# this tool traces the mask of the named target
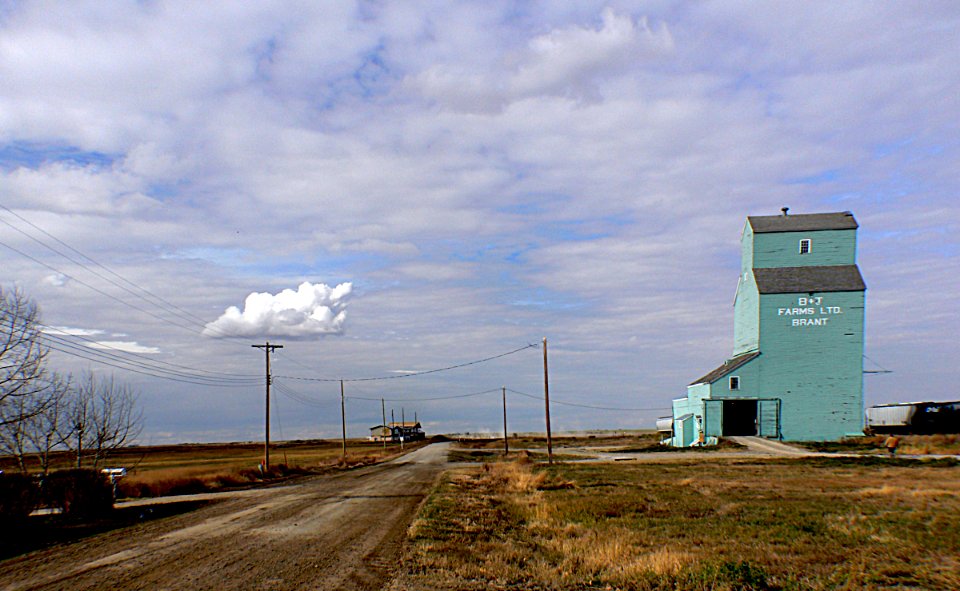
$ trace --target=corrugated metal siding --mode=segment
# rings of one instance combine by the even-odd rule
[[[874,427],[904,427],[909,426],[916,411],[916,406],[912,405],[900,405],[898,406],[872,407],[867,409],[866,412],[869,424]]]
[[[673,428],[673,417],[661,417],[656,420],[656,428],[658,432],[672,432]]]

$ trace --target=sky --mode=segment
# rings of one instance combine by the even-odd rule
[[[141,443],[259,440],[264,430],[265,351],[251,345],[273,343],[272,438],[339,437],[342,378],[348,436],[363,436],[386,415],[420,420],[427,432],[502,433],[502,387],[506,390],[509,432],[544,430],[542,339],[546,338],[553,431],[651,428],[689,383],[731,357],[740,236],[747,215],[852,211],[858,221],[858,263],[867,284],[866,369],[892,372],[865,375],[865,403],[956,399],[960,277],[960,5],[954,2],[405,2],[0,2],[0,286],[21,289],[41,306],[52,370],[111,374],[137,388],[146,419]]]

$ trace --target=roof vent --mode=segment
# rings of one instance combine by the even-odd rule
[[[790,208],[788,207],[782,207],[781,210],[783,216],[787,216]]]

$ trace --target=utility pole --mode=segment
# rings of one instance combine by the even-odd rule
[[[254,348],[262,349],[265,351],[266,371],[266,385],[265,430],[264,461],[263,463],[264,471],[269,470],[269,454],[270,432],[270,390],[271,384],[270,355],[273,350],[283,348],[283,345],[271,345],[268,340],[264,345],[250,345]]]
[[[382,419],[381,438],[382,439],[384,452],[386,451],[386,440],[385,435],[383,430],[387,428],[385,417],[385,403],[384,398],[381,398],[382,415]]]
[[[393,440],[393,429],[394,429],[396,425],[395,420],[394,410],[392,407],[391,412],[391,443]]]
[[[507,422],[506,395],[506,388],[502,386],[503,406],[503,412],[504,434],[504,454],[506,457],[509,453]]]
[[[546,423],[546,429],[548,453],[548,463],[553,464],[551,427],[550,412],[549,394],[548,371],[547,338],[543,337],[543,354],[544,376],[545,409]]]
[[[81,468],[82,452],[83,442],[84,428],[84,424],[81,422],[77,422],[75,426],[77,434],[77,444],[76,467],[78,470]]]
[[[341,378],[340,383],[341,405],[342,436],[342,457],[345,462],[346,459],[346,440],[345,423],[344,382]]]

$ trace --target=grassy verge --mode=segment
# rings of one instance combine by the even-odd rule
[[[560,461],[591,458],[589,455],[573,454],[564,455],[562,450],[574,448],[581,450],[622,454],[661,453],[708,453],[718,451],[745,451],[747,447],[723,438],[718,445],[711,445],[700,447],[673,447],[660,444],[660,433],[641,433],[633,435],[618,435],[603,437],[594,436],[584,437],[558,437],[553,439],[554,459]],[[455,450],[451,455],[451,461],[493,461],[503,457],[503,439],[469,439],[459,438]],[[525,450],[533,456],[546,456],[547,439],[543,437],[525,437],[510,437],[510,450]],[[510,456],[515,457],[514,451]]]
[[[938,434],[934,435],[906,435],[900,436],[901,440],[897,453],[911,455],[960,455],[960,434]],[[886,435],[869,436],[845,438],[837,442],[806,442],[798,444],[814,451],[832,453],[860,453],[864,454],[885,453],[884,443]]]
[[[519,460],[523,461],[548,462],[549,456],[547,452],[531,451],[527,450],[513,451],[505,456],[502,450],[482,449],[475,449],[452,447],[448,453],[448,462],[498,462]],[[584,454],[571,454],[553,453],[553,461],[570,461],[592,459],[597,457]]]
[[[652,444],[657,444],[658,438],[654,432],[633,435],[591,436],[559,436],[551,438],[554,450],[574,447],[579,448],[611,448]],[[503,438],[490,438],[474,439],[461,437],[456,440],[458,445],[462,448],[499,450],[503,448]],[[548,446],[546,438],[541,436],[514,436],[509,437],[509,444],[512,449],[544,449]]]
[[[188,450],[165,451],[153,454],[147,452],[118,484],[118,496],[133,498],[199,493],[276,481],[299,475],[318,474],[382,462],[427,445],[425,441],[407,444],[402,451],[399,445],[382,445],[355,441],[348,444],[346,460],[341,457],[342,449],[340,442],[317,441],[303,443],[281,444],[271,451],[271,469],[265,472],[256,467],[262,459],[262,447],[250,449],[245,446],[223,446],[193,454]]]
[[[383,445],[359,440],[348,440],[346,461],[341,459],[342,445],[340,440],[281,441],[271,445],[271,470],[262,472],[258,467],[263,458],[263,445],[255,443],[218,443],[131,447],[118,450],[100,465],[127,468],[127,476],[119,481],[118,492],[120,497],[136,498],[205,492],[275,481],[303,474],[315,474],[385,461],[428,444],[424,441],[407,444],[402,452],[398,444]],[[75,460],[68,452],[58,452],[54,457],[52,470],[67,469],[74,465]],[[15,471],[16,467],[11,457],[0,457],[0,469]],[[40,470],[35,458],[30,458],[27,468],[33,474]]]
[[[960,589],[960,469],[955,461],[924,462],[904,460],[863,462],[857,459],[829,458],[822,460],[694,460],[660,464],[575,464],[547,466],[516,462],[493,464],[449,473],[426,502],[410,531],[411,543],[400,587],[431,589],[645,589],[695,590]]]

